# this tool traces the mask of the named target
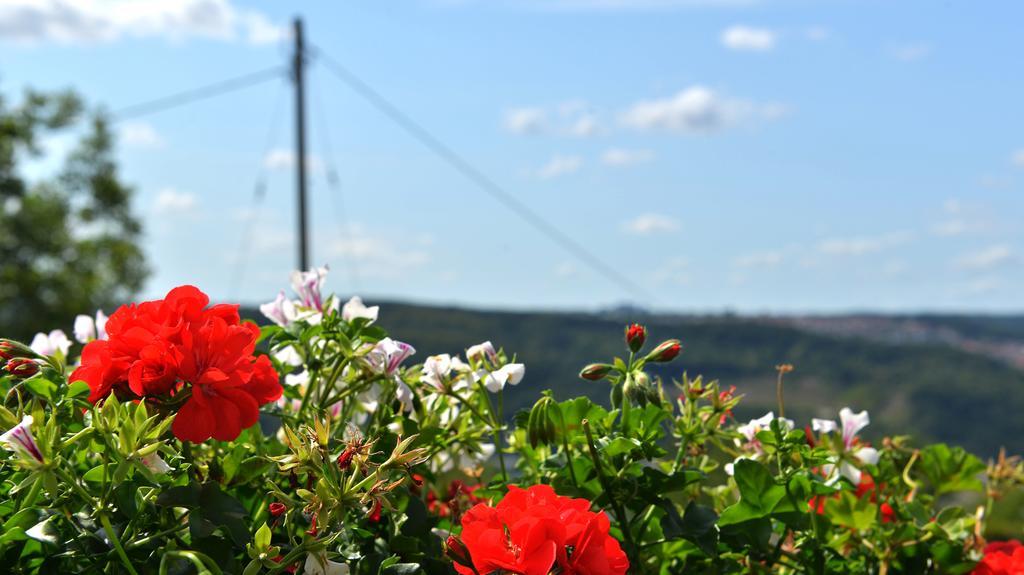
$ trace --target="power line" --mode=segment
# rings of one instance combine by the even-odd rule
[[[240,90],[277,78],[281,78],[288,68],[281,66],[275,66],[266,69],[224,80],[204,86],[125,107],[113,112],[111,117],[116,121],[138,117],[160,112],[224,94]]]
[[[422,144],[496,200],[515,213],[529,224],[598,273],[641,299],[650,299],[645,290],[607,264],[581,244],[550,223],[531,208],[517,199],[436,137],[432,133],[401,110],[373,88],[317,46],[314,46],[316,54],[337,77]]]

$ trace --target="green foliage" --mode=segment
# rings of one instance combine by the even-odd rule
[[[83,120],[84,108],[79,98],[70,92],[47,94],[28,91],[19,105],[13,107],[0,97],[0,286],[0,325],[4,326],[6,336],[24,339],[39,331],[67,324],[69,318],[101,308],[110,309],[130,298],[141,286],[148,272],[138,243],[141,227],[131,210],[132,190],[121,182],[113,156],[113,142],[106,118],[100,113]],[[21,173],[18,164],[43,153],[42,143],[49,135],[79,127],[84,134],[58,175],[48,180],[28,183]]]

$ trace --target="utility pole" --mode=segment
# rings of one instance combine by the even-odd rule
[[[294,33],[294,46],[293,77],[295,88],[295,103],[297,194],[298,198],[297,206],[298,218],[298,256],[299,270],[306,271],[309,267],[308,235],[307,216],[307,173],[305,119],[305,87],[304,70],[306,57],[303,33],[303,24],[301,18],[297,17],[293,21]]]

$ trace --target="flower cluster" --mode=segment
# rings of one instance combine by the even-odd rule
[[[526,490],[510,485],[508,494],[495,506],[479,504],[470,509],[462,519],[461,545],[449,545],[469,556],[457,557],[464,563],[455,565],[460,574],[507,572],[525,575],[546,575],[557,567],[559,573],[566,575],[624,575],[630,565],[617,540],[609,535],[610,521],[603,512],[592,513],[589,500],[560,496],[548,485],[535,485]]]
[[[144,399],[159,406],[178,409],[172,430],[179,439],[200,443],[211,438],[224,441],[236,439],[241,431],[257,423],[259,406],[278,399],[282,392],[278,376],[267,356],[253,356],[259,329],[255,324],[241,322],[237,305],[216,305],[208,307],[209,297],[193,286],[181,286],[171,290],[164,299],[123,306],[110,316],[105,325],[106,339],[94,339],[83,348],[81,365],[71,374],[70,381],[83,380],[90,386],[90,402],[97,403],[113,393],[120,398]]]

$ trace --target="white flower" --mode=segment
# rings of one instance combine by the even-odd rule
[[[484,385],[491,393],[497,393],[504,389],[505,385],[517,385],[523,378],[525,374],[525,365],[517,363],[512,363],[501,367],[497,370],[486,375],[484,379]]]
[[[441,354],[439,355],[429,356],[425,361],[422,367],[422,372],[421,381],[430,385],[439,390],[443,389],[445,379],[452,370],[452,358],[447,354]]]
[[[76,316],[73,330],[75,338],[79,343],[87,343],[94,340],[103,340],[107,339],[105,327],[108,318],[102,310],[98,310],[94,318],[90,316],[82,314]]]
[[[324,551],[316,553],[308,553],[303,569],[303,575],[348,575],[350,571],[348,565],[344,563],[340,563],[328,560]]]
[[[850,408],[845,407],[840,410],[840,416],[842,431],[842,436],[845,447],[848,449],[852,446],[859,432],[870,423],[868,412],[864,411],[854,414]]]
[[[71,344],[71,342],[63,331],[58,329],[52,331],[48,334],[42,333],[37,333],[31,343],[30,348],[39,355],[46,356],[56,356],[60,351],[60,355],[66,356]]]
[[[304,370],[296,374],[287,374],[285,377],[285,384],[291,386],[307,385],[309,379],[309,375],[307,371]]]
[[[286,298],[284,291],[281,290],[274,301],[260,305],[260,310],[263,315],[278,325],[284,327],[289,325],[297,319],[297,311],[293,302]]]
[[[415,349],[409,344],[386,337],[378,342],[375,346],[366,356],[370,363],[372,368],[379,373],[389,376],[393,375],[404,360],[415,353]]]
[[[396,398],[400,403],[404,412],[411,412],[414,408],[413,399],[414,395],[412,390],[401,378],[396,376],[395,378],[396,384]]]
[[[172,469],[160,456],[156,451],[142,458],[142,463],[150,472],[157,474],[164,474],[168,472]]]
[[[495,362],[496,357],[496,352],[494,347],[490,341],[485,341],[485,342],[475,345],[469,347],[466,352],[467,358],[471,361],[481,361],[485,357]]]
[[[294,346],[289,345],[272,352],[275,359],[283,364],[290,366],[299,366],[303,364],[302,358]]]
[[[776,419],[773,412],[769,412],[760,418],[751,420],[746,424],[740,426],[737,430],[746,440],[746,446],[759,454],[763,452],[763,446],[756,436],[761,431],[770,429],[771,422]],[[794,423],[791,419],[779,418],[783,431],[788,431],[793,429]]]
[[[832,420],[813,418],[812,421],[812,430],[817,433],[831,433],[838,429],[837,424]]]
[[[471,366],[465,362],[457,355],[451,358],[451,369],[459,373],[467,373],[471,371]]]
[[[325,278],[328,272],[328,267],[324,266],[306,271],[293,271],[291,278],[292,288],[299,297],[302,306],[322,312],[324,309],[323,300],[321,296],[321,289]]]
[[[0,443],[3,443],[11,451],[24,454],[34,459],[40,463],[43,463],[43,457],[38,447],[38,445],[31,431],[31,426],[34,418],[30,415],[25,415],[20,423],[0,436]]]
[[[378,318],[379,310],[379,306],[373,306],[369,307],[365,306],[361,298],[357,296],[353,296],[342,308],[342,319],[347,322],[351,322],[359,318],[367,319],[367,325],[374,323]]]
[[[828,420],[813,420],[814,430],[826,433],[841,431],[844,449],[862,464],[873,465],[877,464],[880,454],[876,449],[858,443],[857,434],[871,422],[867,410],[855,414],[849,407],[845,407],[840,410],[840,425],[836,425],[834,421]],[[860,469],[849,460],[843,459],[839,465],[839,475],[848,479],[855,485],[859,485],[862,475]],[[826,466],[826,472],[831,476],[834,466]],[[823,422],[819,431],[818,422]]]

